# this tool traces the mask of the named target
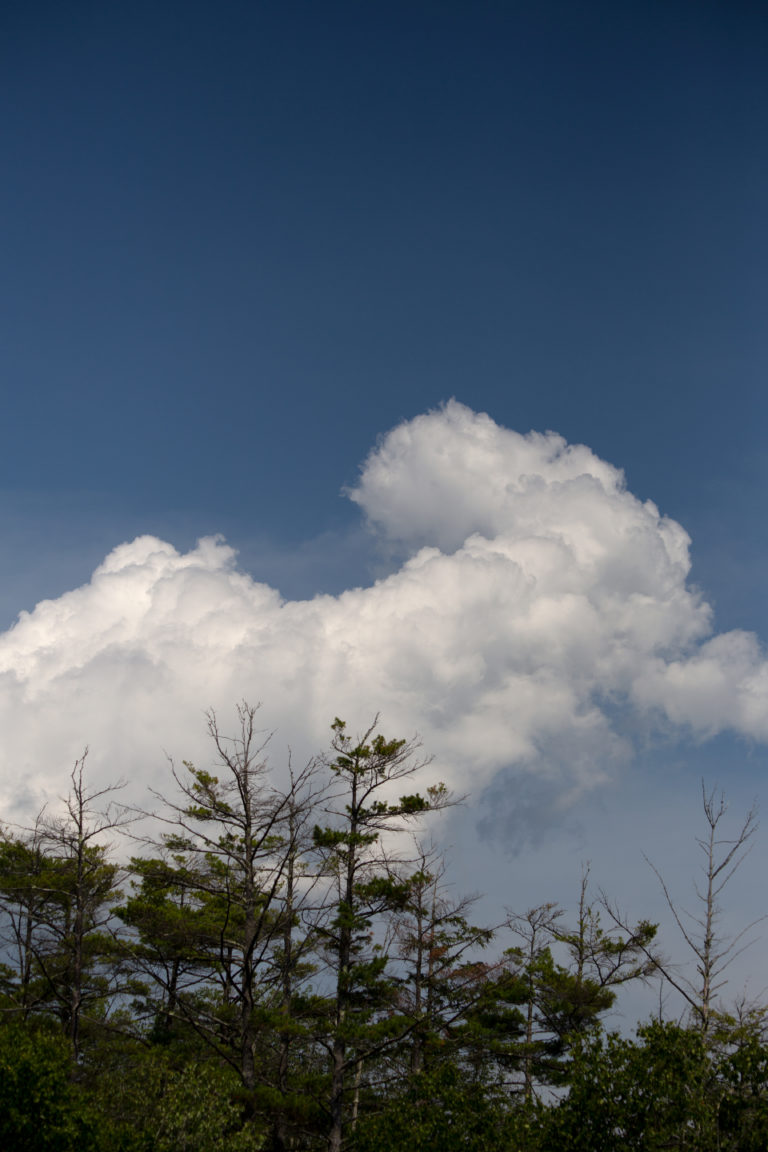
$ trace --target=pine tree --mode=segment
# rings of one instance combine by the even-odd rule
[[[376,730],[377,720],[356,740],[346,734],[346,723],[336,718],[333,725],[332,754],[327,763],[334,782],[326,807],[329,822],[314,828],[314,845],[319,868],[329,883],[327,910],[317,926],[333,985],[328,1032],[322,1041],[330,1057],[329,1120],[328,1149],[335,1152],[341,1148],[350,1075],[354,1076],[351,1116],[354,1125],[362,1073],[366,1065],[393,1045],[413,1025],[398,1014],[397,987],[385,942],[385,919],[391,912],[405,910],[413,889],[404,861],[394,855],[390,842],[412,822],[450,802],[444,785],[429,787],[424,795],[418,792],[398,795],[402,781],[420,772],[430,761],[418,756],[418,744],[400,739],[388,739]]]

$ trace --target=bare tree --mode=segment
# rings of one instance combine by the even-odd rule
[[[750,851],[758,825],[756,804],[752,805],[740,825],[726,836],[722,825],[729,807],[723,794],[714,789],[708,792],[702,780],[701,793],[706,832],[695,839],[703,858],[700,865],[701,879],[694,882],[697,909],[691,912],[675,899],[661,870],[645,857],[657,878],[673,918],[695,962],[696,977],[686,976],[650,944],[643,949],[649,963],[665,981],[681,995],[689,1008],[693,1022],[705,1036],[711,1029],[718,992],[726,985],[725,970],[751,942],[744,939],[763,917],[753,920],[733,936],[723,928],[722,893]],[[603,896],[603,903],[616,924],[623,925],[623,918],[615,907]]]

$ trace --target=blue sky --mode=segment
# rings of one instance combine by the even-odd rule
[[[4,407],[0,431],[0,624],[84,584],[113,547],[147,533],[187,553],[199,537],[221,532],[239,553],[239,570],[295,599],[341,592],[398,570],[397,541],[370,538],[357,506],[342,495],[381,436],[453,398],[506,429],[556,432],[624,471],[629,491],[683,525],[692,538],[692,580],[714,607],[717,632],[743,629],[768,638],[764,577],[768,535],[766,468],[768,259],[765,206],[768,201],[768,11],[743,2],[436,3],[39,3],[5,3],[1,17],[0,352]],[[684,766],[679,801],[704,764],[739,799],[762,788],[764,744],[746,729],[703,745],[667,730],[631,732],[616,723],[642,765],[654,758]],[[609,802],[624,813],[636,782]]]
[[[726,552],[765,541],[764,478],[767,148],[765,58],[768,19],[757,4],[244,4],[6,5],[2,31],[3,167],[2,351],[7,406],[2,435],[3,489],[22,517],[93,523],[98,547],[140,527],[187,540],[203,531],[222,531],[242,547],[261,535],[290,545],[351,520],[338,494],[377,434],[453,395],[514,429],[555,429],[626,469],[630,486],[690,527],[703,581],[719,580],[721,531]],[[727,564],[716,599],[736,620],[744,597],[730,601],[728,586],[746,579]],[[42,556],[22,539],[32,584]]]

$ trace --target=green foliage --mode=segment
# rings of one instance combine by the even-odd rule
[[[435,789],[426,799],[417,793],[404,795],[394,804],[388,799],[401,780],[412,776],[427,763],[415,758],[416,746],[403,740],[389,740],[376,731],[376,723],[357,741],[346,735],[346,724],[337,718],[333,723],[332,756],[327,765],[336,782],[328,807],[329,823],[315,826],[313,839],[319,870],[330,879],[333,904],[319,923],[318,938],[335,985],[330,1027],[322,1042],[330,1053],[329,1152],[339,1152],[345,1120],[348,1077],[354,1071],[359,1088],[365,1066],[384,1055],[412,1025],[398,1011],[397,985],[387,949],[376,938],[383,934],[387,917],[406,908],[412,885],[401,864],[381,848],[381,836],[400,834],[407,823],[448,802],[445,790]]]
[[[97,1122],[82,1093],[71,1079],[71,1065],[67,1044],[61,1036],[35,1028],[13,1024],[0,1027],[0,1147],[17,1152],[95,1152],[100,1148]]]
[[[133,859],[130,893],[117,891],[122,873],[103,837],[126,821],[121,809],[97,807],[106,792],[88,792],[79,760],[61,818],[41,814],[34,828],[0,836],[0,1148],[98,1152],[385,1152],[402,1149],[478,1152],[653,1152],[671,1148],[702,1152],[761,1152],[768,1147],[768,1056],[765,1009],[727,1016],[714,1004],[711,980],[693,1001],[706,1006],[689,1027],[653,1021],[631,1038],[601,1032],[601,1019],[623,984],[666,971],[654,947],[654,924],[626,924],[604,903],[590,904],[585,871],[575,926],[567,927],[556,904],[543,904],[492,929],[472,924],[470,900],[449,897],[440,854],[403,836],[421,817],[451,802],[442,784],[411,792],[401,784],[425,766],[413,743],[385,738],[375,727],[353,739],[340,719],[334,723],[331,755],[290,776],[284,790],[272,785],[249,706],[238,708],[239,736],[221,736],[213,712],[208,723],[216,754],[215,773],[187,763],[173,776],[180,792],[162,810],[166,830],[150,855]],[[711,977],[722,957],[702,946],[696,954]],[[504,927],[513,934],[513,947],[490,953]],[[704,843],[710,872],[715,869],[712,838]],[[750,816],[735,844],[741,848],[752,829]],[[709,813],[713,833],[723,805]]]
[[[6,969],[2,984],[8,1007],[26,1017],[31,1013],[58,1017],[69,1039],[75,1057],[107,1014],[116,995],[127,989],[120,953],[111,930],[110,901],[118,896],[120,870],[98,837],[121,823],[121,816],[108,808],[103,814],[93,807],[93,802],[113,790],[90,793],[84,782],[84,756],[71,775],[72,786],[62,817],[39,816],[34,827],[21,834],[5,833],[0,844],[0,937],[8,955],[15,961],[13,976]]]
[[[653,1022],[639,1029],[637,1042],[610,1033],[605,1039],[593,1034],[575,1045],[568,1096],[553,1112],[547,1148],[567,1147],[576,1152],[615,1152],[616,1148],[643,1152],[666,1148],[689,1149],[693,1152],[708,1152],[721,1147],[718,1137],[718,1093],[716,1075],[700,1033],[669,1023]]]
[[[761,1152],[768,1147],[768,1047],[765,1041],[765,1009],[752,1009],[740,1014],[738,1019],[720,1012],[713,1017],[709,1045],[711,1056],[716,1065],[720,1089],[719,1120],[721,1148],[738,1150],[742,1152]]]
[[[177,1152],[250,1152],[264,1147],[264,1126],[249,1121],[246,1116],[238,1076],[217,1061],[187,1062],[180,1066],[173,1056],[160,1048],[123,1050],[123,1058],[112,1064],[108,1061],[94,1080],[92,1091],[100,1112],[108,1121],[101,1152]]]
[[[508,1141],[513,1134],[516,1118],[511,1114],[504,1093],[498,1087],[479,1082],[467,1076],[465,1070],[447,1062],[430,1071],[410,1077],[402,1092],[387,1098],[380,1109],[365,1116],[356,1128],[352,1141],[353,1152],[400,1152],[404,1149],[417,1149],[422,1152],[494,1152],[511,1147]]]

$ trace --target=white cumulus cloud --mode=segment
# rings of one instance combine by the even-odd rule
[[[264,724],[276,729],[275,762],[289,742],[301,758],[326,746],[329,722],[338,714],[360,727],[381,711],[386,732],[396,735],[420,732],[438,775],[461,791],[478,793],[514,772],[533,821],[547,819],[608,777],[614,762],[632,752],[620,718],[628,711],[648,725],[658,720],[707,736],[726,729],[768,740],[768,666],[757,639],[743,632],[713,635],[711,609],[688,583],[690,541],[682,527],[627,491],[621,471],[552,433],[520,435],[455,402],[395,427],[368,456],[351,496],[375,531],[405,552],[399,569],[370,586],[293,602],[238,569],[235,553],[221,539],[205,538],[187,555],[147,535],[114,549],[84,586],[39,604],[0,637],[1,776],[6,812],[63,789],[66,768],[87,742],[98,779],[130,778],[134,796],[145,786],[163,784],[164,749],[178,757],[206,760],[202,713],[211,704],[227,715],[235,700],[262,701]]]

